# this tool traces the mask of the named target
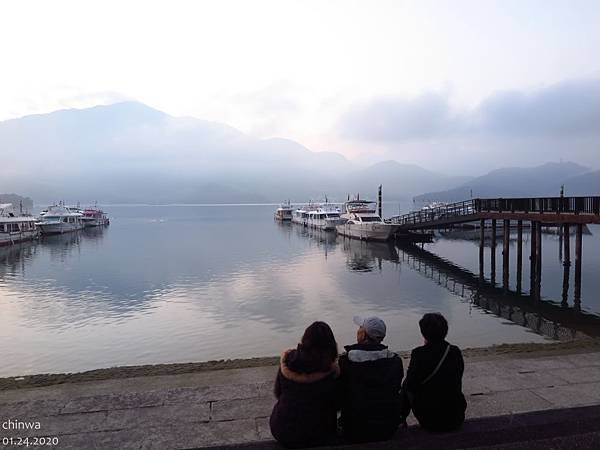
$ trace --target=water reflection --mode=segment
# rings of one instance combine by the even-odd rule
[[[442,239],[428,246],[432,251],[381,243],[368,243],[344,238],[328,232],[272,221],[272,206],[238,207],[123,207],[109,211],[114,219],[108,228],[87,229],[77,233],[46,237],[39,241],[0,249],[0,354],[4,355],[0,375],[80,370],[126,364],[162,363],[278,354],[282,347],[294,345],[308,322],[325,319],[331,324],[340,343],[350,343],[355,337],[352,315],[371,313],[383,316],[389,325],[388,345],[406,350],[420,343],[417,320],[426,311],[440,311],[452,319],[452,340],[465,347],[510,342],[543,342],[545,337],[569,339],[594,332],[598,325],[596,317],[548,302],[534,302],[526,296],[506,295],[490,284],[480,285],[469,264],[477,262],[477,246],[470,242]]]
[[[523,295],[497,287],[492,283],[481,279],[475,274],[432,253],[414,246],[408,245],[401,247],[402,261],[421,274],[447,289],[462,299],[467,299],[472,304],[521,326],[526,327],[537,333],[554,339],[569,340],[586,336],[600,336],[600,318],[596,315],[583,313],[575,306],[569,307],[564,304],[559,306],[552,302],[537,300],[528,295]]]
[[[365,272],[370,272],[374,270],[382,271],[382,261],[389,261],[395,263],[399,261],[398,253],[393,243],[389,242],[367,242],[339,236],[338,239],[343,242],[343,248],[346,255],[346,264],[350,271]]]

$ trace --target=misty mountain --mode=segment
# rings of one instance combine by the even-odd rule
[[[33,200],[27,197],[23,197],[13,193],[14,194],[0,194],[0,204],[5,204],[9,203],[13,205],[14,211],[19,212],[22,204],[23,212],[33,212]]]
[[[296,142],[286,139],[255,139],[227,125],[186,117],[174,117],[137,102],[124,102],[111,105],[82,109],[64,110],[0,122],[0,152],[3,161],[11,161],[1,166],[0,190],[21,192],[35,198],[37,204],[65,200],[69,202],[97,200],[101,202],[194,203],[274,202],[289,198],[295,200],[321,199],[328,195],[330,199],[344,199],[347,193],[365,192],[368,197],[375,193],[378,185],[383,183],[387,199],[409,198],[414,194],[428,190],[449,188],[465,180],[433,173],[421,168],[389,161],[361,170],[340,154],[329,152],[313,152]]]
[[[461,184],[473,178],[465,176],[449,176],[428,170],[413,164],[404,164],[394,161],[385,161],[373,165],[365,169],[354,171],[344,178],[343,183],[350,194],[363,193],[367,196],[372,196],[379,184],[383,184],[384,198],[390,200],[410,199],[414,196],[430,189],[448,189]]]
[[[414,199],[423,202],[438,201],[453,202],[478,197],[510,197],[533,196],[559,196],[561,185],[565,185],[565,195],[579,195],[596,193],[600,192],[600,171],[592,172],[587,168],[572,162],[562,162],[558,163],[547,163],[533,168],[505,168],[492,171],[487,174],[470,180],[453,189],[442,191],[425,193]]]

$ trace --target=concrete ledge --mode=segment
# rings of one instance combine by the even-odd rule
[[[422,449],[497,448],[516,448],[531,449],[564,448],[593,449],[600,448],[600,405],[593,406],[544,411],[467,420],[460,431],[448,433],[430,433],[416,426],[398,432],[394,439],[389,441],[356,445],[341,444],[336,446],[318,447],[324,449]],[[207,447],[211,450],[236,449],[240,450],[277,449],[282,448],[273,440],[247,444]]]

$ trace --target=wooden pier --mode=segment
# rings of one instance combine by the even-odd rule
[[[400,232],[404,233],[450,227],[459,224],[474,222],[478,223],[480,228],[479,267],[479,277],[483,282],[485,269],[484,252],[485,232],[490,222],[491,233],[490,260],[490,283],[496,285],[496,263],[497,231],[498,221],[502,221],[503,230],[502,265],[502,285],[504,290],[508,290],[509,284],[510,249],[509,244],[512,223],[517,222],[517,243],[516,260],[517,266],[516,289],[520,294],[523,288],[522,283],[523,222],[529,222],[531,231],[530,248],[530,271],[529,290],[531,297],[541,299],[542,261],[542,226],[555,226],[561,228],[561,253],[564,268],[563,291],[563,303],[567,300],[569,287],[569,268],[571,264],[570,245],[570,232],[571,226],[575,227],[575,259],[574,292],[575,306],[580,307],[581,295],[582,236],[584,224],[600,224],[600,196],[584,197],[562,197],[524,198],[473,199],[397,216],[387,219],[389,223],[400,225]]]
[[[566,309],[561,305],[551,302],[539,301],[531,295],[523,294],[515,290],[507,290],[482,279],[478,275],[468,270],[417,246],[411,245],[397,245],[400,263],[408,264],[413,269],[468,302],[489,311],[514,323],[530,329],[539,334],[558,340],[571,340],[581,335],[595,337],[600,337],[600,318],[592,314],[588,314],[572,309]]]

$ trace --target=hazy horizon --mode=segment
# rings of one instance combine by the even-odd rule
[[[335,152],[363,167],[389,159],[452,175],[480,175],[498,167],[531,167],[547,161],[574,161],[597,170],[600,166],[600,61],[594,56],[600,53],[600,3],[582,0],[567,3],[538,1],[382,1],[375,4],[362,1],[303,2],[263,0],[251,3],[236,1],[204,2],[79,2],[58,0],[54,2],[12,2],[0,6],[3,24],[0,30],[4,70],[0,78],[0,121],[68,108],[82,108],[128,100],[138,101],[175,117],[190,117],[231,126],[253,139],[287,138],[315,152]]]

